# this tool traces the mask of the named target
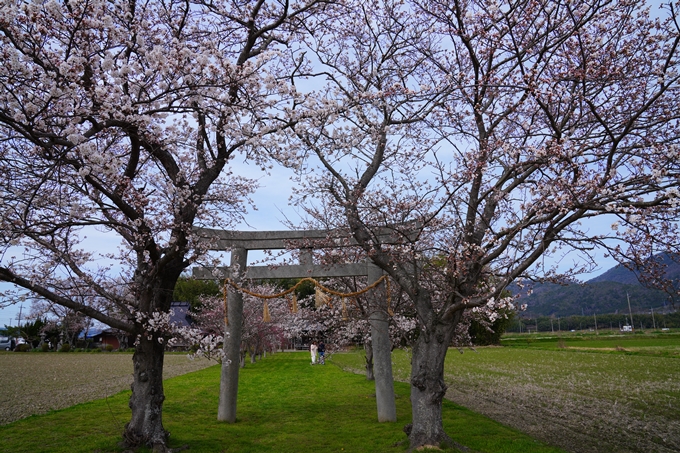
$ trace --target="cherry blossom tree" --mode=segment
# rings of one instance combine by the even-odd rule
[[[355,345],[363,345],[365,355],[366,379],[375,380],[374,369],[372,335],[370,319],[373,311],[384,311],[388,326],[389,347],[393,348],[410,346],[415,328],[415,313],[398,285],[381,284],[366,291],[369,281],[364,277],[331,278],[323,284],[340,293],[361,293],[353,297],[331,297],[326,304],[317,308],[301,310],[301,316],[321,326],[328,351],[338,350]],[[336,261],[339,255],[335,254],[332,261]]]
[[[310,317],[304,314],[306,310],[302,307],[298,313],[293,313],[290,300],[283,298],[266,299],[246,293],[244,297],[244,303],[242,323],[242,340],[240,348],[241,361],[240,366],[245,367],[245,356],[248,352],[252,363],[267,352],[273,352],[280,348],[286,341],[300,334]],[[195,324],[194,328],[197,332],[192,335],[196,337],[222,338],[225,334],[225,322],[224,301],[223,297],[208,296],[200,298],[200,307],[192,314]],[[267,296],[281,292],[281,288],[268,284],[247,285],[247,291],[259,295]],[[211,346],[205,350],[201,348],[196,352],[200,355],[215,349]],[[266,301],[269,319],[265,319],[264,311]],[[208,344],[198,340],[197,345]]]
[[[313,10],[317,0],[236,2],[231,0],[203,1],[51,1],[12,0],[0,5],[0,171],[1,224],[0,279],[35,297],[55,303],[137,337],[131,401],[132,417],[123,434],[127,446],[150,445],[157,451],[166,451],[168,434],[162,424],[163,387],[162,374],[167,322],[173,289],[181,272],[205,253],[191,233],[194,225],[227,228],[243,215],[254,182],[231,172],[229,161],[237,156],[265,169],[269,157],[280,145],[276,132],[286,125],[285,110],[295,96],[287,81],[295,66],[282,51]],[[119,243],[119,252],[97,253],[87,242],[87,236],[103,234],[114,246]]]
[[[82,332],[86,337],[92,321],[78,312],[59,305],[50,304],[45,301],[39,301],[33,304],[30,317],[37,318],[42,318],[46,320],[46,324],[42,329],[45,338],[52,342],[55,347],[60,343],[66,343],[71,347],[75,347],[77,340]]]
[[[512,280],[570,277],[595,266],[594,247],[626,252],[625,244],[677,250],[679,116],[678,95],[678,25],[673,8],[662,11],[665,18],[655,20],[639,1],[492,1],[387,0],[339,6],[305,42],[304,52],[316,70],[298,73],[297,85],[313,81],[319,87],[300,108],[328,112],[325,117],[296,124],[297,156],[287,161],[300,172],[298,199],[315,223],[326,228],[347,228],[368,257],[394,280],[408,296],[416,312],[418,336],[413,349],[411,380],[413,423],[408,430],[411,448],[452,442],[442,427],[441,404],[447,389],[443,373],[444,358],[453,339],[465,336],[464,317],[481,313],[491,322],[513,303],[502,292]],[[392,226],[402,242],[395,245],[380,242],[377,231]],[[393,225],[405,225],[415,220],[418,234]]]
[[[249,354],[251,363],[255,362],[257,357],[261,357],[268,352],[273,352],[280,348],[285,338],[285,332],[281,323],[290,310],[287,300],[282,298],[270,299],[264,299],[250,295],[245,295],[243,318],[244,325],[242,335],[244,359],[246,350]],[[276,286],[257,284],[249,288],[254,294],[269,295],[281,292]],[[267,318],[265,318],[265,305],[266,303]],[[241,364],[245,367],[245,361]]]

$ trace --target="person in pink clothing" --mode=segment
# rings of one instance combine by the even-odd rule
[[[316,364],[318,347],[315,341],[313,341],[310,346],[311,359],[311,363],[312,365]]]

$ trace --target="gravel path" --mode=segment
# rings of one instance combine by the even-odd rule
[[[121,353],[27,353],[0,352],[0,366],[2,381],[0,388],[0,424],[6,424],[31,415],[40,414],[112,395],[124,390],[129,390],[132,379],[132,354]],[[164,375],[165,379],[202,369],[216,364],[205,359],[190,360],[185,354],[166,354],[165,359]]]

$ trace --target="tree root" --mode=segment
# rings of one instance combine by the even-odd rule
[[[433,449],[450,448],[452,447],[464,453],[479,453],[479,452],[457,442],[452,439],[447,435],[445,435],[445,438],[440,441],[438,445],[425,445],[427,444],[411,446],[407,451],[410,452],[425,450],[429,448]],[[410,439],[411,433],[413,428],[412,424],[408,424],[403,427],[403,430]]]
[[[168,448],[166,444],[161,442],[156,442],[153,446],[153,453],[177,453],[189,449],[189,445],[184,445],[180,447],[176,448]],[[141,445],[131,448],[128,446],[128,448],[122,452],[124,453],[135,453],[139,447],[141,449]]]
[[[167,446],[167,440],[169,437],[169,432],[164,430],[164,438],[152,440],[149,436],[137,433],[135,431],[128,429],[128,425],[126,425],[123,435],[123,441],[121,442],[121,446],[126,449],[123,453],[133,453],[143,446],[147,446],[152,448],[153,453],[173,453],[182,451],[188,449],[188,445],[172,449]]]

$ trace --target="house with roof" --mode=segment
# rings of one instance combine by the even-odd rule
[[[106,348],[110,345],[115,350],[122,349],[126,349],[134,346],[135,338],[127,333],[118,329],[110,328],[97,329],[95,328],[82,333],[80,339],[85,341],[88,347],[97,347]],[[171,312],[170,323],[179,327],[186,327],[192,324],[190,313],[190,303],[173,301],[171,304]],[[172,349],[184,349],[189,347],[185,345],[175,343]]]

